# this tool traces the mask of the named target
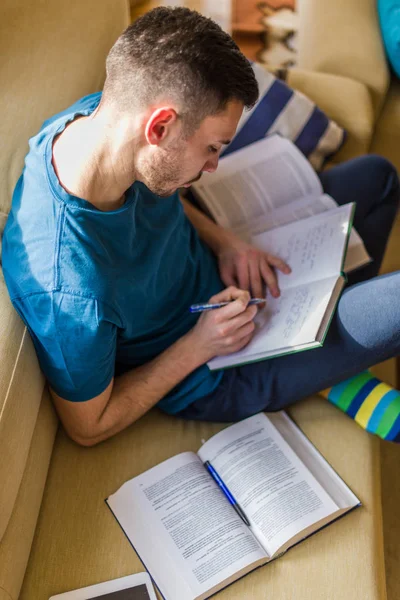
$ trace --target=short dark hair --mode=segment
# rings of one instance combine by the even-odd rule
[[[110,102],[124,110],[133,109],[135,105],[147,105],[167,96],[178,103],[180,115],[189,128],[196,129],[205,117],[222,111],[230,100],[238,100],[247,108],[251,108],[258,100],[258,86],[250,63],[233,40],[217,23],[195,11],[179,7],[159,7],[150,11],[138,19],[123,32],[110,51],[106,63],[107,76],[103,93],[104,104]]]

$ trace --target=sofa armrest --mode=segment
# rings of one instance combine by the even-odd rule
[[[44,377],[40,370],[31,339],[23,323],[11,304],[1,270],[0,271],[0,359],[1,363],[0,376],[0,514],[0,543],[3,538],[13,510],[25,468],[40,405],[44,386]]]
[[[371,151],[381,155],[391,161],[400,173],[400,80],[394,76],[381,113],[376,125]],[[400,385],[400,373],[399,380],[398,385]]]
[[[306,95],[322,110],[331,118],[347,131],[347,139],[343,147],[334,157],[335,162],[340,162],[367,153],[370,147],[374,128],[374,116],[371,98],[367,88],[364,84],[342,76],[314,72],[297,68],[288,70],[287,84]]]
[[[371,92],[373,103],[375,118],[379,115],[389,84],[389,72],[381,36],[375,0],[304,0],[299,2],[300,34],[299,42],[298,65],[302,69],[344,76],[365,84]]]

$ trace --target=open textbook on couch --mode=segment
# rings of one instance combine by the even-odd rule
[[[125,483],[119,490],[107,499],[107,503],[165,600],[201,600],[207,598],[256,568],[275,559],[295,545],[360,504],[359,500],[285,412],[267,414],[260,413],[226,428],[206,441],[197,453],[184,452],[167,460]]]
[[[223,158],[216,174],[204,173],[202,179],[191,187],[200,203],[216,222],[262,249],[285,260],[293,270],[290,276],[277,272],[281,296],[276,299],[269,295],[266,305],[255,318],[256,330],[251,342],[241,351],[212,359],[207,365],[213,370],[256,361],[317,347],[323,344],[335,307],[345,283],[344,273],[366,264],[370,261],[361,238],[352,228],[355,203],[340,206],[329,196],[324,194],[320,180],[303,154],[288,140],[275,135],[250,145]]]

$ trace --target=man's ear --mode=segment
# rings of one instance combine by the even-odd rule
[[[166,140],[167,137],[171,135],[172,130],[177,121],[178,117],[176,111],[172,108],[162,107],[164,108],[159,108],[153,111],[148,120],[145,129],[145,133],[146,141],[151,145],[158,145]]]

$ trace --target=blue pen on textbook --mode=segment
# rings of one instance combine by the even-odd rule
[[[242,510],[235,499],[232,495],[208,460],[204,464],[205,468],[206,467],[210,474],[219,486],[237,513],[239,515],[246,525],[250,527],[250,523]]]
[[[233,301],[229,301],[225,302],[215,303],[195,304],[190,306],[190,312],[193,313],[206,311],[223,307],[231,303]],[[248,305],[255,305],[265,303],[267,299],[261,298],[253,298],[249,301]]]

